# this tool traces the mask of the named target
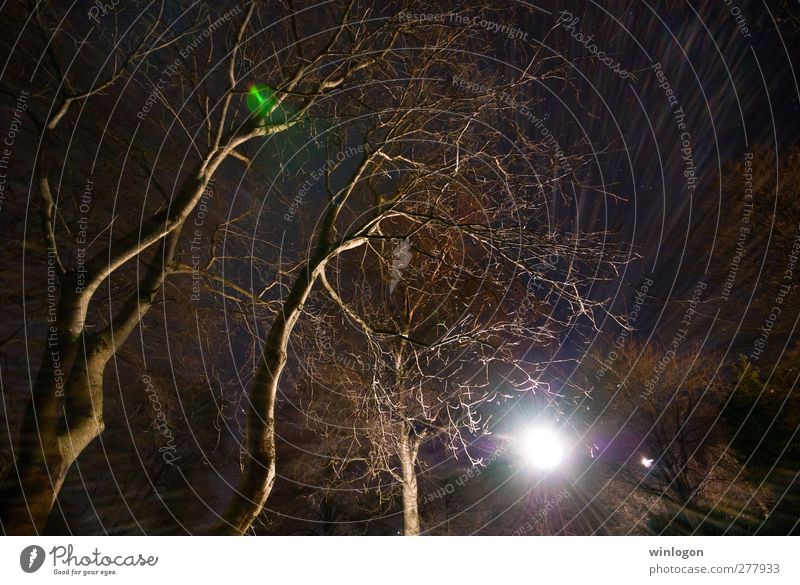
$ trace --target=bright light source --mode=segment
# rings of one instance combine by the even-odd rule
[[[557,435],[552,430],[541,428],[531,429],[523,438],[522,445],[523,454],[528,461],[535,467],[541,469],[552,469],[559,464],[563,456],[563,447]]]
[[[654,460],[643,456],[641,460],[641,464],[645,467],[648,468],[652,467]]]

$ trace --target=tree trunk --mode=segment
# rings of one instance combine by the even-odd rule
[[[306,267],[298,275],[267,335],[257,371],[250,390],[246,419],[244,443],[246,454],[241,482],[219,523],[212,532],[223,535],[244,535],[261,512],[274,484],[275,474],[275,404],[278,383],[286,364],[288,344],[293,330],[302,312],[307,298],[329,259],[345,251],[362,245],[367,241],[363,236],[334,244],[335,223],[339,211],[345,203],[350,192],[359,179],[370,159],[366,157],[350,182],[350,189],[340,196],[335,204],[330,205],[320,228],[317,246]]]
[[[416,461],[419,445],[410,435],[410,430],[403,424],[399,449],[399,455],[401,463],[402,491],[403,517],[403,535],[408,536],[418,536],[420,532],[420,522],[418,506],[418,488],[416,472]]]
[[[243,535],[249,528],[261,512],[274,484],[275,476],[275,405],[278,383],[287,361],[288,343],[293,329],[301,313],[305,302],[320,272],[324,267],[324,254],[318,254],[308,267],[298,276],[287,297],[282,310],[276,318],[269,330],[249,396],[245,430],[245,462],[240,484],[214,533],[225,535]]]
[[[65,385],[64,395],[74,397],[72,401],[67,399],[62,410],[67,413],[72,408],[70,419],[37,417],[34,425],[39,427],[39,446],[30,445],[30,437],[21,442],[20,456],[15,465],[18,474],[13,472],[7,479],[2,494],[2,527],[7,535],[28,535],[41,533],[70,467],[80,453],[103,430],[102,415],[102,382],[104,367],[110,357],[93,352],[88,359],[82,352],[73,367],[73,374]],[[79,400],[83,403],[78,408],[68,403]],[[23,435],[30,435],[30,423]]]
[[[5,481],[0,496],[0,526],[7,535],[23,535],[38,534],[42,532],[68,471],[79,455],[103,430],[103,378],[106,365],[118,348],[122,346],[149,309],[166,276],[167,270],[175,255],[181,230],[178,229],[167,237],[163,246],[146,273],[139,288],[130,295],[109,327],[98,334],[75,334],[83,329],[83,295],[76,294],[70,274],[64,278],[59,314],[67,316],[60,321],[58,349],[61,353],[63,388],[58,392],[50,346],[46,347],[34,390],[34,396],[27,408],[20,433],[20,446],[14,468]]]
[[[39,369],[31,390],[31,398],[22,417],[18,447],[15,454],[14,466],[5,479],[0,495],[0,524],[7,535],[40,534],[54,502],[62,460],[58,436],[58,425],[61,418],[63,399],[70,371],[78,353],[80,334],[82,327],[80,295],[74,293],[75,273],[68,272],[62,279],[62,289],[56,311],[57,321],[48,327],[47,340]]]

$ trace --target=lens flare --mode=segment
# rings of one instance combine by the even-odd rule
[[[261,84],[252,84],[248,91],[246,101],[248,108],[253,114],[260,116],[265,116],[269,115],[277,101],[273,89],[267,85]]]

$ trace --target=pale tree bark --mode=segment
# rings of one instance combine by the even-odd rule
[[[165,221],[158,214],[152,218],[145,241],[140,241],[135,230],[88,260],[84,282],[80,282],[76,270],[64,270],[54,230],[55,205],[50,184],[49,152],[59,125],[73,106],[100,94],[111,87],[138,61],[145,57],[147,44],[160,21],[156,18],[143,37],[120,64],[116,62],[112,73],[85,92],[67,91],[44,124],[31,115],[42,134],[34,165],[34,174],[41,198],[39,213],[46,244],[61,283],[54,323],[48,329],[48,343],[31,389],[31,398],[23,416],[14,467],[0,490],[0,524],[7,534],[30,534],[42,531],[67,472],[77,456],[102,430],[102,383],[105,366],[119,344],[123,344],[151,303],[153,296],[163,281],[164,267],[157,259],[139,285],[133,299],[127,301],[118,313],[120,328],[95,334],[85,331],[87,315],[93,296],[105,279],[120,266],[172,232],[177,235],[168,239],[169,256],[174,255],[179,235],[178,221],[165,226],[155,238],[156,223]],[[48,56],[65,86],[70,87],[56,57],[53,42],[56,32],[47,29],[39,6],[32,11],[46,43]],[[188,179],[182,192],[188,194],[196,183]],[[186,205],[178,205],[179,213],[186,213]],[[138,294],[144,294],[146,302],[139,302]],[[60,373],[54,368],[58,361]]]
[[[4,504],[3,526],[8,534],[30,534],[42,531],[62,485],[70,468],[80,454],[104,429],[103,414],[103,379],[106,366],[119,347],[123,345],[153,304],[174,259],[180,235],[180,229],[169,236],[153,259],[137,289],[130,294],[109,326],[97,333],[82,333],[78,341],[71,344],[78,350],[64,387],[64,400],[61,404],[54,392],[46,397],[51,402],[46,406],[54,412],[44,425],[34,402],[25,414],[34,420],[40,439],[40,447],[21,445],[20,452],[28,457],[17,462],[18,474],[15,481],[8,481],[2,496]],[[23,424],[24,437],[29,441],[34,440],[29,429]],[[45,379],[41,387],[47,388],[49,380]]]
[[[377,148],[363,159],[344,188],[331,201],[320,228],[316,248],[311,258],[297,276],[279,314],[275,318],[266,337],[255,377],[250,388],[245,431],[245,462],[240,484],[215,530],[217,534],[243,535],[261,512],[274,484],[275,474],[275,407],[278,383],[287,363],[287,350],[292,332],[302,312],[306,300],[329,260],[344,252],[363,245],[367,241],[363,234],[347,236],[337,243],[333,240],[337,217],[370,165],[383,150]]]
[[[400,444],[398,445],[402,482],[403,530],[404,536],[419,536],[421,529],[418,502],[418,488],[416,466],[419,444],[410,434],[414,431],[404,424],[400,432]]]
[[[293,68],[270,110],[234,129],[226,130],[232,101],[238,92],[237,61],[257,2],[250,2],[238,27],[233,48],[228,56],[227,76],[229,83],[221,104],[218,126],[209,129],[209,150],[182,182],[169,205],[93,255],[86,263],[85,283],[79,289],[76,271],[63,269],[53,228],[55,215],[46,154],[60,122],[64,121],[71,107],[110,89],[128,68],[160,48],[170,46],[169,40],[154,48],[144,46],[156,23],[132,53],[106,79],[85,92],[67,93],[46,123],[40,124],[43,142],[34,167],[42,201],[41,216],[47,247],[53,250],[61,282],[55,325],[63,385],[62,393],[49,350],[45,352],[31,392],[31,399],[23,417],[14,468],[7,477],[0,494],[0,524],[6,533],[28,534],[41,532],[71,465],[89,443],[103,431],[103,379],[106,365],[142,320],[159,293],[166,277],[180,266],[176,262],[181,231],[224,161],[230,158],[248,160],[236,149],[255,139],[285,132],[300,122],[325,91],[340,88],[356,72],[377,62],[378,56],[351,64],[339,65],[320,75],[318,69],[349,24],[351,2],[320,51]],[[261,509],[274,479],[274,391],[286,361],[286,344],[316,275],[315,263],[321,266],[325,258],[321,256],[309,264],[311,273],[300,276],[272,328],[254,384],[246,436],[247,449],[253,456],[253,464],[246,467],[242,483],[243,498],[233,500],[230,509],[235,533],[243,533]],[[160,246],[156,258],[106,330],[96,334],[85,328],[94,295],[111,274],[156,246]],[[270,125],[265,121],[310,75],[316,75],[314,84],[288,119]],[[64,79],[54,56],[57,72]]]
[[[275,455],[275,404],[278,382],[287,362],[287,349],[290,336],[315,279],[320,262],[304,271],[295,282],[280,314],[273,323],[266,338],[259,365],[252,384],[246,418],[245,441],[246,460],[241,481],[220,524],[216,527],[216,534],[243,535],[261,512],[274,484],[276,460]]]

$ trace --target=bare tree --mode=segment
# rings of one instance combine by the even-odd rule
[[[472,284],[468,291],[482,303],[502,305],[498,283],[525,288],[534,279],[541,291],[525,310],[554,309],[547,322],[526,328],[510,313],[484,321],[486,307],[474,307],[466,318],[426,324],[420,334],[445,366],[449,355],[473,344],[473,356],[482,359],[492,345],[511,348],[521,337],[535,343],[557,341],[557,328],[595,319],[605,306],[591,297],[588,275],[609,264],[603,238],[581,235],[579,225],[561,231],[542,216],[542,198],[580,183],[580,159],[565,158],[557,142],[530,138],[534,124],[541,137],[541,119],[532,114],[541,103],[543,81],[566,82],[564,62],[537,46],[514,45],[526,64],[488,75],[482,54],[486,32],[475,26],[427,25],[406,15],[438,12],[437,6],[413,1],[391,9],[353,0],[320,8],[250,2],[228,8],[163,3],[131,4],[131,10],[98,25],[66,19],[57,7],[40,2],[30,9],[50,68],[38,71],[46,90],[28,110],[40,130],[34,168],[42,235],[38,248],[50,266],[58,295],[53,304],[53,324],[20,429],[13,470],[5,479],[0,514],[5,532],[40,532],[74,459],[102,432],[105,367],[157,302],[166,301],[164,282],[184,287],[198,275],[215,296],[253,305],[252,377],[248,381],[240,482],[215,532],[244,534],[261,512],[274,483],[276,403],[292,335],[318,282],[352,319],[357,314],[329,283],[326,271],[350,263],[357,283],[372,261],[387,241],[410,241],[432,260],[419,270],[453,270],[421,237],[468,243],[450,249],[473,259],[466,282],[494,272],[494,293]],[[100,198],[108,219],[91,228],[83,262],[71,262],[65,253],[76,237],[66,226],[77,221],[79,204],[67,218],[65,200],[79,201],[82,190],[55,183],[83,167],[70,151],[70,121],[80,131],[82,144],[114,145],[113,155],[135,160],[141,176],[133,178],[124,163],[116,176],[97,176],[94,193],[119,193],[137,213],[119,213],[115,198]],[[360,320],[375,355],[391,356],[396,390],[415,403],[407,363],[416,353],[411,306],[428,312],[436,297],[408,297],[406,310],[382,319],[392,326]],[[204,197],[211,190],[225,193],[237,221],[208,222],[199,232],[209,246],[206,265],[189,261],[199,229],[188,225],[201,214]],[[433,413],[420,412],[403,419],[400,435],[409,495],[413,489],[417,425],[445,419],[448,387]],[[300,137],[310,166],[320,163],[308,182],[281,174],[298,163],[292,142]],[[230,259],[226,236],[242,236],[242,226],[256,226],[247,252]],[[460,400],[457,428],[479,431],[473,410],[481,401]],[[266,212],[283,220],[283,231],[259,220],[258,184],[270,196]],[[476,2],[471,8],[499,22],[512,16],[505,7]],[[234,203],[236,179],[244,175],[253,193]],[[112,116],[115,128],[78,122],[96,114]],[[61,55],[83,52],[84,69],[64,65]],[[273,177],[257,168],[260,159],[276,163]],[[121,97],[135,96],[139,106],[116,108]],[[539,268],[544,256],[559,258],[553,268]],[[96,33],[108,47],[79,40]],[[119,128],[135,128],[132,141]],[[467,378],[455,387],[468,393]],[[510,343],[494,340],[508,333]],[[286,46],[276,51],[274,38]]]
[[[130,47],[124,30],[111,29],[113,51],[84,89],[78,90],[59,59],[59,48],[75,45],[79,53],[82,23],[74,23],[77,32],[53,26],[60,18],[54,8],[42,2],[30,9],[41,34],[56,85],[52,106],[43,118],[29,108],[30,115],[39,122],[41,138],[34,168],[40,198],[41,225],[59,291],[53,312],[53,340],[43,358],[31,392],[33,396],[22,422],[14,470],[9,474],[3,490],[2,523],[8,533],[40,532],[71,464],[102,429],[103,376],[109,360],[132,333],[158,297],[167,276],[186,267],[177,262],[179,252],[195,234],[183,234],[185,225],[225,162],[249,163],[242,150],[252,140],[280,134],[307,120],[310,111],[329,92],[342,89],[358,72],[380,61],[383,54],[366,48],[384,37],[374,31],[353,37],[348,31],[359,24],[349,4],[336,13],[314,14],[328,33],[293,49],[297,58],[287,64],[263,61],[259,56],[264,42],[255,36],[263,23],[255,1],[228,10],[189,12],[189,22],[160,4],[137,12],[133,24],[144,23],[144,34]],[[58,234],[56,216],[60,210],[50,181],[67,169],[54,168],[59,158],[51,154],[64,140],[60,131],[65,120],[104,99],[134,74],[147,80],[142,108],[124,123],[154,125],[158,137],[183,132],[189,153],[177,168],[189,167],[188,171],[150,167],[142,197],[141,221],[111,223],[96,232],[108,231],[114,237],[93,239],[85,261],[71,266],[62,260],[63,248],[76,237],[68,231]],[[268,105],[247,113],[244,103],[248,85],[262,76],[274,79],[274,98],[259,96]],[[126,298],[105,307],[97,294],[112,275],[127,277],[132,290]],[[169,176],[177,186],[165,193],[166,203],[154,204],[146,198],[150,189],[160,189],[159,177]],[[294,296],[275,331],[291,328],[297,296]],[[94,307],[107,310],[110,317],[105,327],[96,328]],[[158,102],[169,114],[150,115]],[[131,266],[136,260],[145,260],[144,270]],[[201,42],[212,36],[224,42],[217,44]],[[285,28],[290,32],[293,20],[287,18]],[[86,57],[94,66],[96,55]],[[153,164],[142,157],[142,165]],[[391,38],[382,47],[391,47]]]
[[[318,387],[328,387],[329,395],[318,396],[313,418],[318,430],[342,446],[330,460],[337,475],[352,465],[362,471],[349,479],[381,489],[387,484],[399,486],[402,502],[404,535],[420,534],[418,481],[420,449],[424,444],[443,445],[453,454],[476,466],[481,458],[472,455],[471,441],[490,432],[491,404],[521,392],[550,390],[538,378],[564,332],[575,326],[592,327],[605,313],[604,303],[588,294],[595,279],[613,276],[624,261],[612,245],[603,246],[604,233],[575,234],[547,223],[543,197],[529,186],[530,173],[553,176],[549,161],[540,168],[531,162],[548,147],[522,130],[480,123],[514,117],[512,104],[457,93],[441,95],[432,110],[445,111],[469,103],[471,117],[447,120],[448,128],[402,114],[406,137],[418,137],[412,154],[387,155],[386,175],[373,174],[366,186],[377,195],[399,180],[401,186],[385,212],[379,199],[366,220],[354,212],[355,223],[367,221],[374,227],[358,251],[338,258],[336,264],[318,272],[326,302],[311,296],[297,352],[303,357],[302,377]],[[435,135],[437,148],[431,153],[422,138]],[[349,408],[329,410],[334,398],[347,403]],[[572,155],[569,162],[580,167],[581,155]],[[432,76],[423,71],[414,77],[425,80]],[[540,351],[538,361],[527,354]],[[350,440],[341,436],[349,428]]]

